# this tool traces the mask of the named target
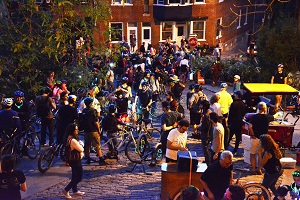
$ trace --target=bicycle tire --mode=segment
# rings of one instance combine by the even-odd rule
[[[155,159],[155,163],[157,164],[161,164],[163,160],[163,152],[162,145],[161,143],[157,143],[155,146],[155,149],[153,155],[153,159]]]
[[[103,156],[108,156],[109,154],[109,144],[108,139],[107,137],[102,135],[100,138],[100,146]]]
[[[269,191],[264,186],[259,183],[252,182],[248,182],[243,185],[242,186],[244,190],[246,195],[246,199],[248,199],[249,196],[256,195],[263,195],[264,199],[265,200],[271,200],[271,196]]]
[[[149,148],[149,143],[147,139],[147,136],[144,134],[143,134],[139,136],[137,140],[137,152],[140,157],[144,155],[145,153]]]
[[[156,108],[152,107],[151,107],[150,111],[150,115],[154,118],[156,118],[156,119],[161,117],[163,114],[163,110],[161,109]]]
[[[141,163],[141,158],[138,152],[137,147],[137,139],[134,139],[134,142],[133,139],[130,139],[126,145],[125,150],[125,154],[130,161],[134,163]]]
[[[65,162],[66,161],[65,150],[66,149],[64,144],[60,144],[59,149],[59,155],[61,160]]]
[[[38,170],[42,173],[44,173],[49,170],[52,165],[53,162],[55,157],[55,150],[51,147],[50,147],[46,149],[45,150],[41,155],[39,158],[38,163]]]
[[[4,145],[1,149],[1,156],[8,154],[13,155],[13,144],[12,143],[8,143]]]
[[[34,127],[36,133],[40,133],[41,131],[41,118],[36,114],[38,113],[34,113],[30,115],[29,120],[28,120],[30,125],[33,127]]]
[[[33,127],[30,126],[28,129],[29,133],[27,133],[27,137],[28,136],[25,142],[26,151],[27,157],[33,160],[34,159],[39,155],[41,146],[40,138],[39,137],[35,131]]]

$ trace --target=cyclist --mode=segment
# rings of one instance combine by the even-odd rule
[[[27,103],[24,99],[24,93],[21,91],[16,91],[14,94],[14,102],[12,106],[12,110],[15,110],[17,112],[20,119],[21,121],[23,131],[24,130],[28,121],[29,117],[29,107]]]
[[[101,123],[102,129],[107,132],[107,136],[110,138],[114,138],[119,129],[118,126],[118,124],[122,125],[126,125],[125,124],[117,120],[117,119],[115,116],[116,107],[114,104],[110,104],[108,108],[109,113],[108,114],[108,115],[104,117]],[[113,149],[113,147],[109,142],[109,151],[105,158],[115,159],[119,159],[117,157],[117,151],[116,153]],[[117,143],[117,139],[115,138],[112,140],[114,147]]]
[[[136,96],[135,101],[135,105],[137,105],[138,110],[141,115],[142,113],[142,119],[149,119],[149,107],[151,106],[152,102],[152,93],[150,89],[149,91],[149,85],[147,81],[141,83],[142,89],[139,90]]]
[[[90,90],[87,95],[87,97],[91,98],[93,100],[92,103],[93,108],[96,109],[97,113],[97,117],[99,118],[100,116],[101,108],[100,103],[96,97],[95,96],[95,92],[92,90]],[[84,108],[86,108],[86,103],[85,105],[84,101],[81,101],[81,102],[78,107],[77,110],[77,111],[80,115],[82,113]]]
[[[123,77],[122,80],[122,85],[120,85],[120,88],[124,90],[126,90],[124,91],[127,95],[128,93],[128,95],[131,99],[132,95],[133,97],[132,93],[131,88],[128,84],[128,78],[127,77]],[[125,91],[126,91],[127,91],[126,93]]]
[[[122,116],[127,117],[128,101],[128,91],[124,89],[120,88],[110,94],[109,99],[114,100],[116,104],[117,112],[118,116],[116,117]]]
[[[13,99],[11,98],[5,98],[3,102],[4,109],[0,111],[0,131],[1,137],[5,136],[6,135],[10,135],[15,134],[13,133],[20,134],[21,132],[21,122],[17,112],[13,110],[12,111]]]

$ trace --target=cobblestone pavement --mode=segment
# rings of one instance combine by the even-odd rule
[[[141,165],[137,165],[136,169],[132,172],[126,171],[132,169],[133,165],[126,157],[124,151],[119,154],[119,161],[109,160],[109,165],[105,166],[100,166],[96,163],[92,163],[91,165],[84,165],[84,179],[79,185],[79,190],[86,192],[85,197],[74,196],[73,199],[102,199],[106,200],[119,199],[143,199],[147,200],[154,199],[152,200],[160,199],[161,177],[160,165],[153,167],[149,167],[147,161],[144,166],[147,172],[151,172],[153,175],[146,175],[143,171]],[[58,161],[57,165],[63,168],[61,171],[68,171],[61,174],[61,182],[40,192],[29,195],[26,199],[28,200],[32,199],[36,200],[43,199],[64,199],[64,198],[61,192],[65,186],[70,182],[69,177],[71,177],[71,170],[62,163]],[[196,152],[200,160],[204,160],[202,151],[200,141],[189,136],[187,144],[189,149]],[[250,168],[249,164],[245,163],[243,157],[243,150],[241,147],[238,152],[239,156],[234,158],[233,162],[234,168]],[[250,175],[242,172],[240,180],[241,184],[252,181],[257,182],[261,182],[263,177],[262,175]],[[292,180],[291,173],[296,169],[286,169],[284,174],[280,178],[277,184],[290,184]],[[218,88],[205,85],[204,87],[209,91],[219,90]],[[295,158],[296,152],[290,151],[286,153],[287,155]],[[237,178],[238,175],[235,169],[234,178]],[[56,168],[56,173],[60,173],[60,169]],[[230,149],[231,151],[234,141],[232,141]],[[158,122],[156,122],[154,126],[158,126]],[[43,176],[47,176],[46,172]],[[177,183],[169,183],[173,185]],[[295,131],[299,131],[299,127],[298,129]]]

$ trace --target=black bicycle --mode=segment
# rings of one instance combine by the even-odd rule
[[[44,151],[41,155],[38,161],[38,170],[42,173],[44,173],[49,170],[52,165],[55,158],[59,156],[60,156],[61,160],[64,161],[66,160],[65,155],[65,145],[60,143],[57,143],[57,142],[52,146],[51,146],[44,150]]]

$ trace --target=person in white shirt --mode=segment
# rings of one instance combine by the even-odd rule
[[[181,119],[178,124],[178,128],[171,130],[167,138],[166,160],[167,163],[177,162],[177,152],[180,151],[188,151],[188,148],[186,147],[187,139],[187,132],[189,125],[189,121],[185,120]]]
[[[100,116],[101,108],[100,103],[96,97],[95,99],[95,94],[93,90],[91,90],[89,91],[87,96],[91,97],[93,99],[92,106],[93,108],[97,110],[97,114],[99,118]],[[83,109],[87,107],[86,106],[84,102],[85,101],[81,101],[77,109],[78,114],[81,114]]]
[[[179,64],[180,70],[180,78],[181,82],[185,83],[186,81],[187,83],[187,72],[188,72],[190,67],[189,64],[188,56],[186,55],[185,54],[184,59],[181,60]]]

